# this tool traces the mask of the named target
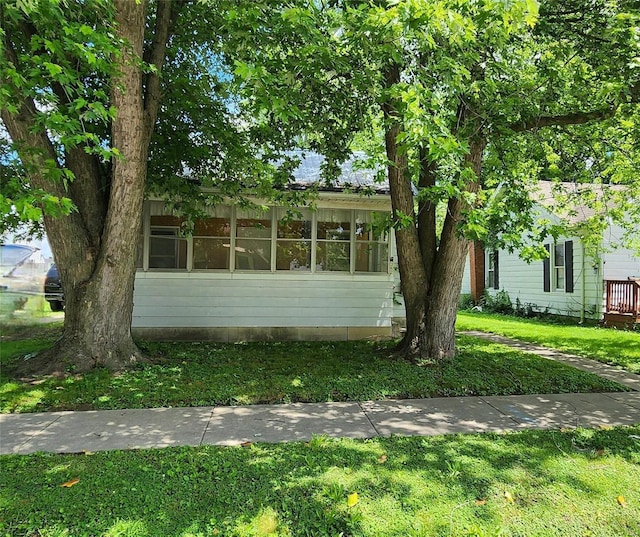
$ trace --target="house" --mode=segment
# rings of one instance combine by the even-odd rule
[[[493,296],[500,291],[507,292],[512,302],[518,301],[524,307],[530,307],[534,310],[587,319],[602,320],[604,324],[620,326],[631,325],[640,321],[640,257],[632,250],[623,246],[623,229],[611,222],[602,234],[599,246],[595,250],[586,245],[577,225],[594,213],[586,207],[579,207],[568,215],[556,215],[552,206],[551,184],[540,181],[538,209],[541,215],[557,223],[566,223],[566,234],[556,241],[549,237],[544,246],[549,256],[542,261],[527,263],[516,252],[510,253],[504,250],[485,250],[477,245],[472,249],[470,259],[473,272],[483,274],[484,278],[477,277],[473,292],[477,295],[484,291]],[[566,185],[568,189],[577,187]]]
[[[180,234],[181,219],[173,215],[161,200],[153,199],[144,202],[142,245],[135,282],[132,330],[138,337],[149,338],[231,341],[262,340],[343,340],[391,336],[394,313],[394,296],[397,286],[393,255],[395,249],[392,235],[383,228],[391,210],[387,186],[376,184],[372,170],[357,170],[351,161],[344,164],[339,184],[318,194],[314,210],[302,207],[297,214],[287,214],[286,208],[274,206],[264,210],[245,208],[231,203],[210,208],[208,218],[196,221],[193,236],[185,237]],[[322,156],[308,154],[296,174],[295,188],[305,188],[318,179]]]

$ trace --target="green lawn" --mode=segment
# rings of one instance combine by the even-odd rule
[[[363,441],[314,438],[311,442],[231,448],[201,447],[69,455],[0,456],[0,534],[15,537],[65,537],[80,536],[133,537],[278,536],[367,536],[464,537],[509,536],[574,537],[595,536],[628,537],[640,535],[640,426],[625,428],[557,432],[533,431],[502,435],[493,434],[419,438],[396,437]],[[357,492],[359,501],[349,508],[348,496]],[[79,478],[78,484],[67,488],[61,484]]]
[[[459,312],[456,327],[458,331],[473,330],[486,331],[520,340],[534,343],[605,362],[621,366],[634,373],[640,373],[640,331],[626,331],[596,327],[585,327],[574,324],[554,324],[549,321],[524,319],[495,314],[468,312]]]
[[[69,374],[66,378],[48,377],[26,380],[13,377],[10,371],[20,357],[43,348],[58,335],[60,327],[48,326],[7,333],[2,342],[2,370],[0,374],[0,411],[6,413],[82,409],[106,409],[249,404],[266,403],[374,400],[388,398],[414,398],[448,396],[620,391],[619,385],[573,368],[499,345],[468,337],[458,338],[459,356],[453,361],[441,364],[414,365],[389,357],[389,345],[367,342],[261,343],[239,344],[189,343],[140,343],[153,361],[114,375],[102,368],[82,375]]]

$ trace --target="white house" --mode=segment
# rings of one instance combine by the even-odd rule
[[[266,211],[246,209],[236,205],[219,205],[210,210],[208,218],[196,222],[193,235],[187,238],[180,235],[181,221],[158,200],[147,200],[144,210],[142,246],[135,283],[132,329],[140,337],[204,339],[224,341],[283,339],[306,339],[347,340],[391,335],[396,285],[393,236],[381,225],[391,211],[387,187],[375,184],[372,171],[356,170],[348,162],[344,167],[339,187],[319,194],[314,210],[302,208],[299,215],[288,215],[284,207],[270,207]],[[306,157],[297,173],[300,188],[317,179],[321,156]],[[366,195],[356,192],[366,190]]]
[[[487,250],[484,254],[485,291],[492,295],[505,290],[514,304],[517,300],[523,305],[531,305],[535,310],[576,317],[603,320],[610,324],[630,324],[638,321],[640,301],[640,284],[633,279],[640,278],[640,258],[631,250],[622,245],[623,229],[611,223],[602,236],[600,245],[596,252],[590,253],[577,231],[570,231],[555,243],[551,237],[545,245],[549,255],[546,260],[528,263],[521,259],[518,254],[500,250]],[[588,216],[588,209],[582,209],[568,219],[570,226]],[[562,221],[545,207],[540,206],[540,214],[558,222]],[[550,185],[542,183],[543,195],[547,195]]]

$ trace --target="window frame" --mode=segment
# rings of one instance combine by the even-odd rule
[[[189,267],[189,239],[180,236],[180,226],[168,225],[149,225],[149,238],[148,263],[149,269],[163,271],[188,271]],[[175,262],[173,267],[151,267],[152,253],[152,242],[154,238],[163,238],[165,237],[169,237],[173,239],[175,252],[173,258]],[[179,266],[180,256],[180,241],[185,241],[185,267],[183,268]],[[160,234],[156,235],[153,234],[154,230],[165,231],[173,231],[172,235],[167,234],[165,235]],[[169,256],[160,256],[156,255],[155,258],[169,258]]]
[[[269,206],[270,217],[261,220],[270,220],[270,237],[238,237],[238,220],[259,218],[239,215],[240,211],[236,205],[230,204],[230,233],[228,237],[194,235],[180,238],[180,226],[151,224],[153,216],[150,211],[150,204],[146,201],[143,213],[142,264],[138,269],[146,272],[165,271],[208,273],[206,272],[223,273],[263,273],[267,272],[284,274],[291,272],[314,274],[389,275],[393,270],[393,257],[390,256],[393,245],[392,233],[388,230],[382,234],[383,240],[358,240],[356,236],[356,216],[358,212],[377,213],[386,213],[385,209],[347,208],[343,206],[333,207],[321,207],[316,210],[306,207],[301,208],[303,212],[300,222],[311,221],[311,238],[294,239],[278,238],[278,230],[281,217],[286,207],[276,206]],[[151,266],[151,245],[153,238],[153,232],[157,229],[173,229],[176,245],[176,266],[180,260],[179,241],[186,241],[186,268],[164,268]],[[228,268],[194,268],[194,239],[229,239],[230,248]],[[238,240],[259,240],[270,244],[270,269],[238,268],[237,251]],[[311,270],[277,269],[277,255],[279,243],[294,242],[307,242],[311,251]],[[318,239],[319,222],[327,222],[319,217],[320,211],[345,211],[344,216],[349,218],[342,219],[336,225],[349,221],[348,238],[336,239]],[[347,270],[318,270],[318,247],[322,244],[340,244],[349,257],[349,265]],[[356,270],[358,246],[375,244],[386,251],[386,270],[380,271]]]
[[[565,246],[564,241],[559,243],[554,243],[552,264],[553,274],[553,291],[565,291],[566,280],[565,273],[566,269]],[[562,263],[558,265],[558,249],[561,250]]]

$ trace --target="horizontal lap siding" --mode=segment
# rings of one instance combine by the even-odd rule
[[[581,278],[586,277],[584,307],[589,317],[598,318],[600,312],[602,296],[602,285],[599,279],[598,271],[594,269],[594,261],[587,258],[584,274],[582,268],[582,246],[578,239],[573,238],[573,271],[574,291],[570,293],[560,290],[543,291],[543,261],[535,261],[528,263],[521,259],[517,253],[510,253],[506,251],[500,251],[499,280],[500,289],[507,292],[514,306],[518,298],[523,306],[527,303],[534,304],[536,310],[541,311],[547,309],[552,313],[558,314],[579,316],[583,307],[582,300],[582,283]],[[499,290],[487,289],[494,296]]]
[[[265,274],[260,277],[256,275],[220,274],[138,273],[135,287],[133,321],[133,327],[299,327],[383,327],[390,326],[393,313],[393,283],[391,277],[382,276],[294,275]]]

